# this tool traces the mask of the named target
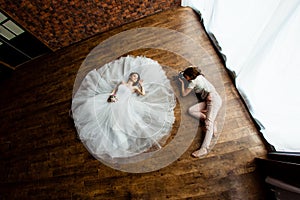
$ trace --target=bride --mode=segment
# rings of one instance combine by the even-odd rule
[[[123,86],[127,87],[128,90],[132,93],[136,93],[140,95],[145,95],[145,91],[142,85],[143,80],[140,80],[140,75],[136,72],[132,72],[129,76],[127,83],[123,82],[122,82],[115,88],[111,94],[108,99],[108,102],[117,102],[116,93],[119,89],[119,87]],[[138,84],[139,86],[139,87],[137,86]]]
[[[75,127],[81,140],[89,152],[97,159],[105,159],[126,158],[141,154],[152,149],[159,149],[164,145],[171,131],[174,120],[174,115],[173,111],[176,103],[174,93],[169,81],[160,65],[154,60],[144,57],[140,57],[126,56],[106,64],[100,68],[90,71],[83,80],[78,90],[72,100],[72,110]]]

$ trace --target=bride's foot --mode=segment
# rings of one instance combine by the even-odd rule
[[[200,148],[200,149],[192,153],[192,156],[199,158],[206,155],[208,152],[206,148]]]

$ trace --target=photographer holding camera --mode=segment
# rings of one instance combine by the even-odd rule
[[[204,140],[199,150],[192,153],[193,157],[200,157],[205,156],[208,152],[210,143],[212,139],[214,133],[216,133],[216,124],[215,120],[219,110],[222,104],[222,100],[220,96],[217,92],[214,86],[208,81],[197,67],[193,66],[190,66],[183,71],[179,73],[178,78],[181,83],[181,96],[187,96],[193,89],[200,102],[192,106],[188,109],[188,113],[192,116],[204,122],[205,128],[206,133],[205,134]],[[184,77],[188,82],[188,84],[186,88],[183,80]],[[179,77],[182,76],[182,78]]]

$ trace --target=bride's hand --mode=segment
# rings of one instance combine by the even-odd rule
[[[141,80],[143,79],[139,80],[139,83],[142,87],[143,83],[143,80]]]

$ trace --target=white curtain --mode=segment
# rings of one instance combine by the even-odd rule
[[[300,86],[300,0],[199,0],[182,0],[182,6],[189,6],[201,13],[204,25],[207,32],[214,35],[220,47],[222,48],[221,53],[226,56],[226,67],[235,74],[236,86],[246,103],[250,112],[253,117],[261,127],[261,131],[266,140],[278,151],[295,152],[300,152],[300,91],[298,87]]]

